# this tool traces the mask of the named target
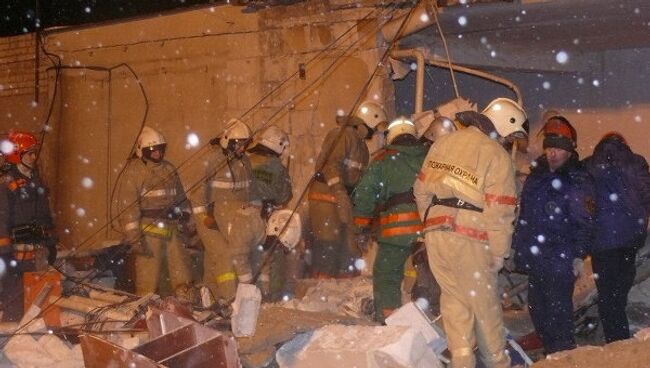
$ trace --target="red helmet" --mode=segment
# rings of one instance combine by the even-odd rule
[[[13,150],[5,155],[7,161],[11,163],[16,164],[20,163],[22,155],[35,147],[38,143],[36,137],[32,134],[27,132],[11,131],[8,137],[9,141],[13,144]]]

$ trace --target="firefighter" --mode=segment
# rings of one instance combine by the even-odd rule
[[[595,205],[594,181],[578,159],[576,131],[567,119],[561,116],[554,116],[547,121],[542,129],[544,154],[536,159],[531,166],[531,172],[526,179],[521,196],[521,209],[513,238],[516,267],[528,274],[528,308],[535,328],[542,340],[546,354],[575,348],[573,295],[575,280],[588,248],[593,245]]]
[[[424,298],[428,303],[428,309],[435,315],[440,314],[439,306],[440,288],[429,267],[423,233],[416,242],[411,259],[407,263],[405,273],[405,281],[403,287],[405,294],[404,300],[417,300]],[[420,142],[428,151],[432,144],[440,137],[451,133],[457,130],[457,124],[455,120],[456,113],[464,111],[477,111],[476,104],[465,98],[456,98],[438,106],[434,111],[428,111],[413,115]]]
[[[395,310],[401,306],[401,286],[404,273],[404,264],[411,253],[411,249],[416,239],[422,230],[422,224],[418,215],[412,190],[412,185],[418,173],[426,154],[426,148],[417,141],[415,124],[408,120],[399,117],[388,126],[386,141],[388,146],[375,157],[359,182],[353,195],[354,211],[354,221],[360,234],[358,238],[361,248],[365,248],[369,237],[371,220],[375,217],[376,208],[379,208],[379,228],[377,236],[378,251],[373,268],[373,288],[375,312],[375,319],[382,323]]]
[[[309,206],[309,215],[314,239],[312,249],[312,276],[316,278],[348,277],[356,275],[354,260],[361,256],[361,252],[357,247],[354,237],[354,225],[352,219],[352,207],[350,196],[369,160],[369,150],[364,141],[371,138],[379,125],[386,122],[386,114],[378,103],[371,101],[366,101],[359,106],[354,115],[337,117],[336,121],[340,126],[330,131],[325,138],[315,167],[321,170],[316,173],[308,194]]]
[[[0,301],[4,321],[19,321],[23,314],[23,289],[22,278],[23,272],[47,271],[47,263],[52,264],[56,258],[56,238],[53,234],[54,226],[49,204],[49,192],[39,175],[36,165],[38,148],[37,138],[29,132],[9,132],[7,143],[10,148],[6,153],[7,166],[0,185],[0,254],[1,282]]]
[[[266,222],[273,211],[284,206],[292,198],[292,186],[287,168],[282,163],[281,156],[289,144],[289,137],[283,130],[276,126],[270,126],[259,133],[248,151],[248,156],[250,160],[253,174],[257,184],[257,196],[262,202],[262,217]],[[265,253],[261,255],[265,258],[272,257],[272,261],[267,261],[260,275],[259,282],[263,295],[267,298],[271,297],[271,276],[273,276],[273,285],[276,290],[282,287],[277,278],[281,278],[281,266],[284,261],[283,252],[277,251],[270,256]]]
[[[250,161],[245,152],[251,140],[251,131],[245,123],[237,119],[231,119],[222,135],[218,139],[207,162],[205,179],[203,185],[203,196],[192,210],[203,225],[199,230],[205,249],[204,274],[204,282],[216,297],[233,298],[237,283],[253,283],[253,273],[249,257],[251,250],[264,240],[264,223],[261,217],[262,202],[257,196],[256,185]]]
[[[414,122],[418,133],[418,138],[428,149],[438,137],[442,136],[457,130],[455,122],[456,113],[466,111],[477,111],[476,105],[467,99],[461,98],[454,99],[442,104],[433,111],[427,111],[413,115]]]
[[[510,367],[510,360],[505,351],[506,338],[497,286],[497,274],[509,252],[515,211],[515,175],[512,161],[502,145],[525,134],[523,126],[527,115],[516,102],[502,97],[491,102],[482,113],[467,111],[456,114],[458,121],[468,127],[438,138],[429,151],[414,186],[414,192],[419,212],[424,222],[425,242],[432,271],[441,288],[441,312],[454,367],[474,367],[476,363],[473,348],[477,343],[483,361],[487,367]]]
[[[164,159],[167,144],[163,135],[151,127],[144,126],[138,138],[134,157],[129,161],[118,189],[117,206],[121,214],[119,220],[125,235],[125,241],[130,247],[135,263],[135,288],[136,294],[158,293],[161,285],[161,274],[166,266],[170,280],[171,292],[186,286],[192,281],[191,258],[179,233],[179,225],[184,225],[189,221],[191,209],[182,184],[175,167],[168,161]]]

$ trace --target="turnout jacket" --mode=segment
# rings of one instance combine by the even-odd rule
[[[578,160],[576,153],[565,164],[554,172],[550,171],[545,155],[536,160],[531,168],[531,173],[526,179],[521,196],[521,209],[513,238],[513,245],[515,249],[515,263],[517,268],[537,275],[555,270],[567,273],[571,272],[573,259],[584,257],[593,239],[595,206],[594,199],[594,181]]]
[[[424,222],[425,231],[450,231],[488,245],[493,256],[507,257],[510,249],[516,203],[515,170],[509,155],[500,144],[483,133],[477,127],[471,126],[438,138],[430,148],[414,186],[414,194],[420,215]],[[481,212],[457,207],[442,205],[431,205],[435,195],[437,199],[458,199],[464,203],[468,203],[482,210]]]
[[[422,165],[427,149],[421,145],[410,146],[390,145],[374,156],[372,161],[357,186],[353,194],[354,214],[354,221],[358,228],[364,230],[368,228],[373,218],[379,215],[379,231],[376,238],[380,242],[406,246],[411,246],[423,229],[412,192],[413,184]]]
[[[240,158],[232,158],[229,160],[226,155],[220,147],[214,147],[214,154],[210,155],[207,162],[205,179],[203,185],[203,196],[198,199],[197,203],[193,209],[193,212],[198,215],[205,214],[212,214],[210,209],[242,207],[254,201],[259,201],[256,192],[251,165],[248,156],[244,155]]]
[[[291,199],[292,193],[292,187],[290,177],[287,169],[282,163],[280,158],[272,154],[254,151],[249,151],[248,153],[253,175],[256,181],[257,197],[265,202],[269,202],[274,205],[283,205]]]
[[[355,130],[352,126],[344,126],[342,135],[337,142],[337,137],[340,131],[339,128],[331,130],[327,135],[323,143],[322,148],[316,163],[317,168],[322,167],[321,173],[327,185],[335,191],[354,187],[360,179],[362,173],[368,163],[369,157],[369,152],[364,140],[360,138]]]
[[[126,240],[130,242],[136,242],[141,239],[142,232],[152,235],[157,235],[167,238],[171,237],[171,229],[166,225],[169,221],[179,218],[183,212],[191,212],[183,186],[174,166],[166,160],[162,160],[160,163],[146,162],[138,158],[133,158],[129,162],[119,186],[117,207],[121,213],[119,222],[126,234]]]

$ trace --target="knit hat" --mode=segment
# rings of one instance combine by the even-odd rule
[[[561,116],[554,116],[549,118],[542,129],[544,135],[543,146],[544,149],[549,148],[559,148],[570,152],[575,150],[577,146],[577,134],[575,129],[565,117]]]

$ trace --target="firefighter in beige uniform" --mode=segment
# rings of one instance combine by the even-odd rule
[[[316,165],[321,170],[316,173],[308,194],[309,206],[309,215],[314,238],[312,250],[312,276],[317,278],[345,277],[354,275],[354,260],[362,255],[354,240],[354,227],[350,195],[368,163],[369,153],[365,140],[371,138],[379,124],[386,122],[386,114],[376,102],[366,101],[360,105],[354,116],[337,116],[337,123],[342,127],[331,130],[324,140]]]
[[[138,295],[157,292],[164,260],[166,260],[172,291],[191,282],[191,259],[178,234],[178,223],[187,220],[191,210],[179,177],[174,166],[164,159],[166,144],[164,137],[154,129],[144,126],[138,140],[136,150],[136,158],[130,160],[120,183],[118,195],[118,208],[121,214],[120,223],[126,235],[126,242],[130,245],[135,258],[135,288]]]
[[[219,147],[215,147],[207,162],[205,181],[203,185],[203,198],[196,203],[193,211],[207,228],[200,231],[205,248],[204,271],[204,282],[215,295],[229,298],[234,296],[235,282],[248,283],[253,282],[253,274],[248,256],[253,248],[264,240],[265,226],[261,217],[261,202],[257,197],[255,183],[249,158],[244,154],[251,137],[251,132],[248,126],[238,119],[231,119],[219,141]]]
[[[491,102],[482,114],[470,111],[457,114],[459,121],[467,128],[439,138],[432,146],[425,160],[420,174],[414,185],[414,192],[419,211],[425,226],[425,240],[430,266],[441,288],[441,310],[454,368],[475,366],[473,347],[477,344],[486,367],[510,367],[510,360],[505,351],[506,340],[497,285],[497,274],[510,250],[516,200],[514,167],[510,157],[502,146],[505,141],[524,136],[525,113],[517,103],[501,97]]]

